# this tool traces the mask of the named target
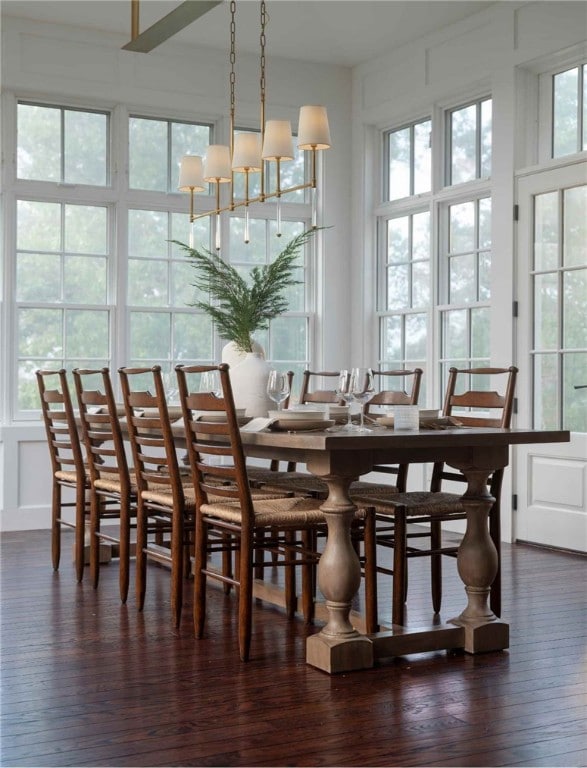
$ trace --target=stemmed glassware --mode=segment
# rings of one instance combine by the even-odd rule
[[[351,414],[350,403],[352,399],[352,395],[350,391],[350,372],[346,369],[341,369],[335,391],[336,395],[339,400],[344,400],[348,408],[347,424],[339,429],[346,431],[357,431],[359,428],[352,424],[352,419]]]
[[[222,397],[222,388],[220,380],[219,371],[217,370],[213,370],[209,371],[206,371],[201,374],[200,383],[200,392],[209,392],[218,397]]]
[[[274,401],[277,405],[277,411],[282,410],[283,402],[290,394],[289,380],[286,374],[276,370],[270,370],[267,386],[267,393],[270,399]]]
[[[357,367],[352,369],[350,377],[349,390],[352,399],[359,403],[360,407],[360,424],[356,431],[364,433],[373,431],[364,426],[364,405],[373,397],[375,389],[373,373],[371,368]]]

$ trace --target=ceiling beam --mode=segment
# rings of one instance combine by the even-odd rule
[[[147,53],[181,30],[219,4],[224,0],[185,0],[178,7],[123,46],[123,50]]]

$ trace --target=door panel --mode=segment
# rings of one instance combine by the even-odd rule
[[[571,166],[538,173],[518,179],[518,200],[519,205],[517,282],[520,307],[517,342],[517,357],[520,373],[518,392],[525,394],[520,400],[518,425],[538,428],[571,430],[571,441],[567,444],[519,447],[514,451],[515,489],[519,506],[514,515],[514,535],[516,539],[587,552],[587,163],[578,163]]]

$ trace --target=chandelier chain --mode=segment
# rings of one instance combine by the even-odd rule
[[[265,0],[261,0],[260,7],[260,85],[260,89],[262,102],[265,102],[266,83],[265,68],[265,54],[266,36],[265,31],[268,19]]]
[[[236,23],[235,19],[236,15],[236,0],[231,0],[230,7],[231,18],[230,31],[230,67],[230,112],[232,121],[234,122],[235,108],[235,87],[236,77],[235,73],[236,51]]]

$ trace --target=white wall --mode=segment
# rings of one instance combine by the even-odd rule
[[[226,137],[229,100],[229,65],[227,53],[171,43],[147,55],[120,50],[128,37],[3,17],[2,34],[3,141],[13,129],[14,98],[54,99],[56,103],[104,108],[122,104],[145,113],[181,119],[197,119],[215,122],[218,138]],[[319,366],[341,367],[348,354],[348,319],[344,307],[350,251],[350,197],[351,169],[348,161],[351,145],[351,70],[344,68],[281,60],[267,56],[267,117],[297,120],[297,108],[304,103],[327,105],[334,147],[324,154],[325,182],[321,187],[322,224],[332,227],[323,234],[316,276],[319,306],[329,309],[320,315],[314,361]],[[10,372],[0,365],[1,406],[0,437],[0,524],[3,530],[44,528],[50,525],[50,480],[47,449],[42,424],[13,423],[10,419],[9,390]],[[237,78],[237,123],[255,128],[259,123],[259,85],[258,56],[239,55]],[[10,345],[11,310],[9,273],[12,247],[5,247],[4,312],[0,326],[3,364],[7,362]],[[14,163],[14,152],[8,153],[2,179],[5,183]],[[11,242],[11,225],[5,226],[5,245]]]

